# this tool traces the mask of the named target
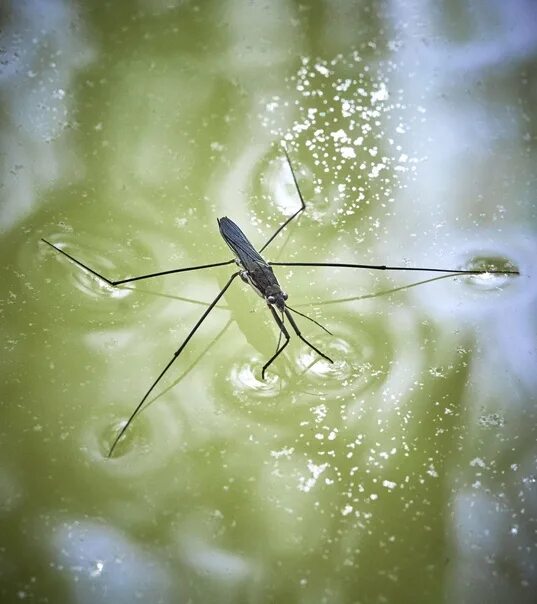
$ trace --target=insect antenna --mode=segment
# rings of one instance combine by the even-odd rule
[[[286,304],[286,308],[290,310],[294,313],[303,317],[309,320],[314,323],[321,328],[330,335],[334,334],[331,332],[325,327],[317,321],[316,320],[297,310],[293,308]]]

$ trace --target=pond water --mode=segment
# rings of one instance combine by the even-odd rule
[[[272,2],[229,0],[195,3],[176,0],[95,3],[60,0],[10,1],[4,7],[1,52],[3,170],[0,215],[2,352],[0,499],[0,593],[4,602],[323,602],[533,602],[537,581],[536,312],[537,308],[535,195],[537,10],[530,0],[480,2]],[[110,460],[106,455],[114,437],[234,269],[230,266],[153,278],[113,288],[39,241],[43,237],[112,280],[230,259],[215,219],[229,215],[259,248],[301,204],[281,144],[287,147],[307,208],[263,253],[272,261],[346,262],[414,267],[518,269],[520,276],[441,277],[437,274],[309,267],[274,268],[291,305],[327,327],[333,336],[298,315],[301,332],[335,361],[329,365],[295,336],[262,381],[261,368],[277,347],[277,327],[261,298],[237,279],[154,391]]]

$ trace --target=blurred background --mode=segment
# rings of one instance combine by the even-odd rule
[[[0,357],[0,593],[2,601],[255,603],[533,602],[537,584],[536,309],[536,192],[537,7],[533,1],[273,0],[84,2],[63,0],[7,0],[0,10],[1,155],[0,210],[0,312],[3,353]],[[276,348],[277,329],[263,301],[241,281],[234,283],[164,379],[110,460],[106,456],[114,436],[232,272],[232,266],[160,277],[113,289],[39,241],[42,236],[113,280],[230,258],[217,229],[216,217],[232,217],[259,248],[301,204],[280,145],[287,147],[308,209],[263,252],[268,260],[366,263],[432,267],[518,269],[521,276],[436,277],[426,273],[290,267],[275,270],[291,305],[327,326],[333,337],[298,316],[303,334],[336,361],[330,366],[295,337],[262,382],[260,369]]]

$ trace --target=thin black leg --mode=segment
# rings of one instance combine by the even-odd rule
[[[169,270],[118,280],[112,280],[99,273],[75,258],[63,250],[44,239],[41,239],[55,250],[65,256],[77,265],[90,272],[90,273],[104,281],[111,286],[115,286],[136,281],[142,280],[174,273],[193,271],[208,268],[233,264],[234,260],[217,263],[196,266]]]
[[[217,303],[224,294],[234,280],[239,274],[239,272],[235,272],[228,281],[199,319],[180,346],[171,359],[151,385],[138,405],[130,416],[126,424],[120,431],[111,446],[108,456],[110,458],[117,444],[136,416],[149,395],[173,363],[180,355],[194,334]]]
[[[289,311],[288,312],[287,307],[284,311],[295,332],[299,338],[322,357],[331,363],[333,363],[332,359],[323,353],[303,337],[297,325]]]
[[[165,395],[166,393],[174,388],[194,369],[201,360],[222,336],[233,322],[231,318],[215,337],[200,353],[194,361],[183,371],[181,375],[149,401],[147,402],[146,409],[158,399]]]
[[[449,269],[418,267],[403,267],[397,266],[375,265],[340,263],[295,262],[268,262],[269,265],[276,266],[300,266],[346,268],[352,268],[378,270],[401,271],[412,271],[435,272],[455,274],[509,274],[520,275],[519,271],[497,270],[471,270]]]
[[[276,352],[279,348],[281,343],[282,335],[283,335],[280,329],[279,331],[278,340],[276,348]],[[283,318],[282,320],[283,323]],[[281,316],[283,317],[283,315]]]
[[[301,192],[299,187],[298,182],[289,157],[287,150],[283,147],[284,152],[289,166],[291,171],[292,176],[301,202],[301,208],[298,210],[282,224],[263,246],[258,252],[262,252],[289,223],[303,211],[306,209],[306,206]]]
[[[278,315],[272,306],[269,306],[273,316],[280,330],[280,335],[283,334],[285,341],[281,348],[278,346],[274,354],[265,364],[262,369],[262,379],[265,380],[265,373],[267,369],[282,352],[288,344],[290,339],[290,336],[283,322]]]

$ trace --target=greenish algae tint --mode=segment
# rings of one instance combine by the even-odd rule
[[[4,602],[325,603],[532,602],[537,585],[535,524],[537,520],[535,325],[537,288],[533,275],[537,248],[535,216],[535,6],[521,0],[487,6],[468,0],[449,6],[402,1],[385,2],[148,1],[96,3],[61,0],[6,2],[2,32],[2,187],[0,213],[2,355],[0,411],[0,597]],[[217,217],[230,216],[259,247],[300,204],[280,144],[288,146],[308,210],[266,249],[267,260],[346,262],[456,268],[518,268],[520,277],[430,277],[410,274],[299,267],[275,269],[290,304],[326,325],[333,337],[298,316],[304,335],[336,361],[330,366],[295,337],[262,382],[260,369],[276,348],[277,331],[267,307],[243,282],[234,283],[130,429],[111,460],[105,456],[115,434],[234,268],[223,267],[111,288],[39,242],[43,236],[112,279],[229,259],[229,251],[218,233]]]

